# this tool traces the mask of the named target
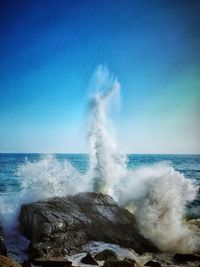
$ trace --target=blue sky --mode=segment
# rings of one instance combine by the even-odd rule
[[[31,0],[0,0],[0,152],[87,152],[86,136],[87,132],[86,108],[88,103],[88,83],[96,67],[100,64],[106,65],[118,78],[122,88],[121,110],[112,116],[115,121],[117,137],[122,151],[130,153],[200,153],[200,126],[199,122],[200,104],[200,0],[161,0],[99,1],[77,0],[73,1],[61,0]]]

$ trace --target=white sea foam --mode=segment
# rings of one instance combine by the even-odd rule
[[[89,180],[85,179],[85,175],[80,173],[69,161],[61,161],[57,160],[55,156],[51,155],[44,155],[41,159],[37,161],[31,162],[27,160],[25,163],[18,166],[17,173],[20,178],[21,184],[21,189],[19,192],[13,193],[12,192],[1,196],[0,201],[0,220],[7,230],[13,227],[13,222],[16,222],[19,211],[21,204],[50,198],[56,196],[64,196],[68,194],[75,194],[79,192],[90,190],[90,192],[92,188],[90,185]]]
[[[120,84],[113,76],[108,75],[108,70],[101,67],[95,72],[97,89],[92,101],[91,110],[90,145],[91,149],[90,158],[90,165],[94,188],[97,192],[101,192],[109,194],[118,200],[120,204],[134,211],[140,226],[141,231],[143,235],[153,241],[162,251],[192,252],[200,245],[199,241],[184,222],[185,209],[187,202],[193,201],[197,195],[198,188],[192,180],[187,179],[181,174],[165,163],[162,163],[146,167],[138,168],[134,171],[127,168],[127,162],[126,157],[122,157],[118,152],[117,146],[113,137],[108,134],[107,115],[108,104],[116,92],[119,98]]]
[[[88,266],[88,267],[93,265],[87,265],[82,263],[81,260],[84,256],[85,257],[88,252],[93,256],[104,250],[109,249],[115,252],[118,258],[122,260],[126,258],[127,258],[139,261],[139,256],[135,251],[131,249],[123,248],[115,244],[100,242],[98,242],[92,241],[83,247],[83,253],[79,253],[66,258],[72,262],[72,264],[75,266],[84,266],[84,267]],[[103,266],[104,261],[98,261],[99,265],[102,266]]]
[[[122,205],[134,211],[140,226],[141,231],[144,236],[152,241],[163,251],[188,253],[196,250],[200,245],[199,237],[189,229],[188,225],[184,222],[186,203],[195,199],[198,188],[193,181],[187,179],[180,173],[176,171],[170,166],[165,163],[160,163],[147,167],[142,167],[128,173],[128,178],[121,187],[119,199]]]
[[[89,139],[90,145],[90,165],[89,174],[92,178],[94,190],[97,192],[101,192],[115,196],[115,185],[117,185],[126,172],[126,157],[119,154],[117,149],[117,145],[114,138],[108,134],[109,125],[107,113],[110,102],[112,99],[118,100],[120,91],[120,85],[117,79],[110,75],[107,69],[100,66],[96,71],[94,75],[93,80],[97,80],[94,84],[95,88],[94,87],[95,94],[92,96],[90,104],[91,117],[90,120]]]
[[[186,204],[195,199],[198,188],[191,179],[187,179],[180,173],[174,170],[169,164],[163,163],[150,166],[142,167],[132,170],[127,168],[127,157],[120,154],[114,137],[109,134],[108,109],[113,100],[119,97],[120,89],[120,85],[117,79],[109,74],[108,70],[100,66],[93,76],[91,84],[94,90],[90,100],[90,125],[89,132],[90,156],[88,172],[84,174],[80,173],[69,161],[59,161],[53,156],[44,156],[41,160],[33,162],[28,161],[24,164],[18,167],[18,174],[21,179],[21,192],[14,194],[3,195],[0,200],[0,220],[4,225],[8,229],[16,224],[17,218],[21,204],[38,200],[46,199],[55,196],[63,196],[80,192],[93,191],[106,193],[114,197],[123,206],[134,212],[140,225],[140,229],[144,236],[150,239],[163,251],[184,252],[189,252],[193,251],[200,245],[199,241],[184,222]]]

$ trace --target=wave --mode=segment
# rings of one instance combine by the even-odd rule
[[[166,163],[162,163],[140,167],[134,170],[128,169],[126,155],[120,155],[115,138],[110,134],[109,127],[108,112],[113,99],[118,99],[120,94],[120,85],[117,79],[105,68],[101,66],[97,68],[92,80],[94,92],[91,97],[89,106],[90,110],[90,124],[88,136],[90,147],[90,162],[88,171],[84,174],[79,172],[70,162],[66,160],[61,162],[51,155],[46,155],[38,161],[31,162],[27,161],[18,167],[18,174],[21,178],[21,192],[14,194],[9,194],[1,197],[0,202],[0,218],[7,230],[11,228],[15,225],[21,204],[38,200],[42,200],[55,196],[63,196],[80,192],[93,191],[105,193],[110,195],[118,201],[121,206],[125,207],[135,214],[139,224],[140,230],[145,237],[153,241],[162,251],[175,252],[188,252],[195,251],[200,244],[197,238],[184,221],[185,215],[186,204],[194,200],[198,191],[198,187],[193,180],[186,178]]]

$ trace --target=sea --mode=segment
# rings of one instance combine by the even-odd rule
[[[82,192],[89,192],[93,191],[110,195],[123,207],[134,213],[137,220],[139,229],[144,237],[149,239],[162,251],[172,251],[176,252],[185,251],[189,253],[197,248],[199,241],[196,233],[190,230],[185,218],[200,218],[200,155],[179,155],[137,154],[121,155],[118,150],[118,145],[115,139],[109,134],[108,111],[111,101],[115,104],[119,103],[120,93],[120,84],[108,71],[100,66],[94,74],[94,84],[96,88],[89,104],[89,117],[88,142],[90,154],[61,154],[19,153],[0,153],[0,225],[4,229],[7,248],[14,257],[22,261],[29,241],[22,236],[19,230],[18,219],[22,204],[46,199],[57,196],[61,197]]]
[[[36,153],[32,154],[0,153],[0,226],[3,226],[6,236],[6,245],[9,251],[9,255],[21,263],[27,258],[26,249],[30,241],[21,235],[18,229],[18,220],[21,204],[45,199],[56,196],[64,196],[68,194],[91,190],[90,168],[91,164],[89,155],[85,154],[42,154]],[[200,185],[200,155],[147,155],[129,154],[126,158],[126,164],[125,169],[137,175],[131,176],[131,179],[137,178],[133,184],[130,180],[120,185],[124,190],[124,198],[129,199],[145,190],[143,197],[140,196],[140,202],[144,207],[140,206],[141,211],[137,218],[146,231],[142,233],[146,236],[149,232],[153,234],[149,238],[159,246],[156,242],[160,240],[170,240],[166,243],[172,244],[178,238],[173,234],[172,237],[169,233],[175,233],[173,228],[177,226],[180,228],[177,233],[185,233],[185,228],[182,228],[181,223],[182,215],[190,219],[200,218],[200,193],[198,190],[196,198],[191,201],[187,201],[188,197]],[[155,215],[147,214],[149,207],[144,200],[148,193],[150,198],[156,196],[159,205],[166,213],[167,220],[160,220],[159,208],[153,206],[151,212]],[[101,176],[107,168],[112,172],[108,178],[112,180],[118,175],[118,171],[111,169],[114,168],[119,169],[124,166],[123,161],[118,164],[109,159],[109,165],[98,162],[102,169]],[[155,224],[152,218],[159,222],[160,235],[158,235],[157,229],[153,232]],[[148,176],[147,180],[139,182],[137,179],[144,178],[143,174]],[[165,235],[165,227],[169,228],[169,232]],[[148,184],[149,177],[152,183]],[[146,220],[148,225],[143,225]],[[147,188],[143,187],[147,182]],[[95,169],[100,166],[95,165]],[[188,179],[193,181],[188,183]],[[165,251],[169,247],[164,247]],[[195,187],[191,186],[195,183]]]
[[[200,155],[169,155],[147,154],[127,154],[128,162],[128,168],[132,169],[137,168],[141,166],[150,166],[153,164],[161,162],[167,162],[176,170],[184,175],[188,179],[192,179],[196,184],[200,186]],[[22,179],[18,170],[19,166],[23,166],[27,162],[35,162],[40,161],[40,159],[44,157],[44,154],[36,153],[33,154],[29,153],[0,153],[0,198],[6,197],[12,196],[18,193],[22,190]],[[54,154],[54,157],[60,162],[68,161],[78,170],[82,173],[86,173],[88,169],[89,163],[89,155],[85,154]],[[200,218],[200,192],[198,192],[196,199],[192,202],[188,203],[187,206],[186,215],[190,218]],[[29,180],[29,177],[25,178]],[[1,210],[4,207],[0,207]],[[28,185],[31,186],[31,183]]]

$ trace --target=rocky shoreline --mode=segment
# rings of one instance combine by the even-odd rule
[[[176,254],[174,255],[160,252],[158,248],[151,242],[142,236],[138,227],[137,221],[133,214],[119,206],[110,196],[96,193],[81,193],[73,196],[59,197],[22,205],[19,217],[19,230],[30,242],[27,252],[27,260],[21,264],[25,267],[34,266],[54,267],[81,266],[97,266],[112,267],[123,266],[127,267],[152,266],[193,266],[195,267],[200,266],[200,251],[194,254]],[[7,257],[7,250],[4,241],[3,230],[0,226],[0,267],[13,266],[17,267],[21,265]],[[190,221],[191,226],[199,236],[200,230],[200,219]]]

